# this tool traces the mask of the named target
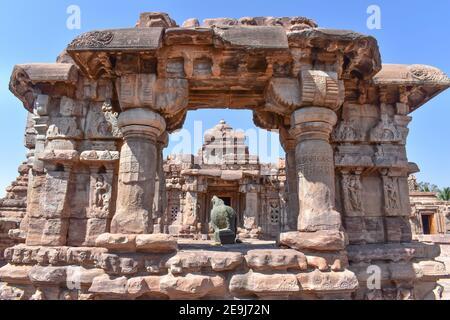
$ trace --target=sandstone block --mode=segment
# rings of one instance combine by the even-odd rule
[[[67,263],[72,264],[79,265],[85,267],[93,267],[98,259],[99,259],[101,255],[107,252],[107,248],[101,248],[79,247],[72,247],[67,250]]]
[[[89,288],[92,284],[94,279],[105,274],[104,270],[100,269],[87,269],[82,267],[76,266],[68,266],[66,269],[66,285],[68,289],[76,289]]]
[[[224,278],[218,275],[214,276],[200,275],[188,274],[182,277],[177,277],[170,275],[165,276],[160,279],[160,283],[161,291],[168,295],[172,299],[178,300],[185,299],[200,299],[221,289],[225,288],[225,282]]]
[[[97,294],[101,294],[109,296],[120,295],[126,295],[127,291],[127,278],[125,277],[114,278],[107,275],[105,275],[94,278],[93,282],[90,288],[89,287],[89,292]]]
[[[362,262],[369,262],[373,260],[379,260],[399,262],[400,261],[410,261],[414,256],[415,258],[416,249],[412,246],[397,244],[373,244],[369,245],[351,245],[347,247],[348,257],[350,261],[355,263]]]
[[[9,283],[14,284],[29,284],[30,280],[28,275],[32,268],[31,266],[18,266],[7,264],[0,269],[0,281]]]
[[[162,253],[171,252],[176,251],[178,246],[176,240],[172,237],[168,235],[164,234],[151,234],[147,235],[138,235],[136,238],[136,247],[137,251],[147,252]]]
[[[358,280],[355,274],[351,271],[347,270],[343,272],[322,272],[318,270],[308,273],[303,273],[298,275],[298,280],[302,289],[306,291],[353,291],[357,290],[359,285]]]
[[[252,250],[248,252],[245,258],[249,267],[255,271],[278,270],[285,270],[289,269],[300,270],[307,270],[307,263],[305,255],[295,250],[289,250],[276,249],[274,250]]]
[[[60,285],[66,283],[66,267],[53,267],[49,266],[47,267],[37,266],[33,266],[29,273],[29,278],[33,284],[52,285]]]
[[[245,274],[235,275],[231,278],[230,285],[230,292],[239,295],[253,294],[262,295],[268,295],[272,296],[277,295],[283,295],[297,293],[301,290],[300,289],[297,278],[294,274],[264,274],[252,272]]]
[[[329,231],[319,231],[310,233],[302,232],[292,232],[282,233],[280,236],[280,244],[284,245],[293,249],[300,250],[307,250],[330,251],[337,251],[344,250],[346,245],[346,241],[345,236],[342,232],[331,230]]]
[[[128,234],[112,234],[106,233],[99,236],[96,240],[96,246],[99,247],[107,248],[108,250],[122,252],[136,252],[136,235]]]
[[[148,276],[146,277],[138,277],[129,279],[127,283],[127,294],[134,296],[140,296],[145,294],[156,293],[161,293],[160,284],[160,276]]]
[[[167,261],[166,266],[173,274],[177,274],[191,272],[200,272],[204,268],[219,272],[232,270],[238,267],[243,261],[243,257],[242,253],[228,252],[193,251],[182,251]]]
[[[313,256],[306,256],[308,266],[311,267],[318,269],[321,271],[327,271],[329,268],[327,260],[321,257]]]
[[[30,291],[33,289],[29,286],[19,285],[0,284],[0,300],[6,300],[15,301],[28,300],[31,295]]]

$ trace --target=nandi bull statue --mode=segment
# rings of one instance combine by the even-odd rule
[[[230,207],[225,205],[224,201],[216,196],[214,196],[212,200],[211,222],[211,226],[214,230],[214,239],[217,244],[236,244],[237,224],[237,217],[236,213],[234,209]]]

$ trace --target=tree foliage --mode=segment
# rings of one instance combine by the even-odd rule
[[[440,191],[438,187],[436,185],[428,183],[429,182],[419,182],[418,184],[418,188],[420,192],[434,192],[438,193]]]
[[[438,198],[441,200],[446,201],[450,201],[450,188],[446,187],[448,188],[444,188],[438,192]]]

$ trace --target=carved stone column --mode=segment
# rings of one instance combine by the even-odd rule
[[[70,181],[72,173],[72,165],[69,163],[65,163],[64,166],[58,166],[51,164],[46,165],[47,173],[44,180],[38,181],[43,184],[39,187],[41,191],[38,204],[35,211],[30,212],[29,217],[28,232],[26,241],[26,245],[35,246],[41,245],[46,246],[62,246],[66,245],[68,226],[69,228],[69,213],[68,198],[70,191]]]
[[[333,127],[337,122],[337,117],[334,111],[326,108],[318,107],[309,107],[296,110],[292,116],[292,125],[291,134],[295,137],[297,142],[296,151],[296,168],[298,175],[299,207],[298,231],[313,232],[323,230],[339,230],[341,227],[341,220],[340,213],[335,210],[335,184],[334,161],[333,151],[329,141]]]
[[[158,155],[156,139],[166,130],[166,124],[164,118],[152,111],[142,108],[130,109],[123,111],[119,118],[119,125],[124,136],[124,143],[121,150],[118,187],[117,204],[117,211],[112,221],[111,228],[111,233],[138,234],[148,234],[153,232],[153,222],[152,215],[155,190],[155,180]]]
[[[167,207],[166,183],[164,170],[163,166],[164,162],[163,150],[168,146],[168,135],[169,134],[165,133],[157,139],[157,165],[155,183],[155,191],[153,209],[154,233],[162,233],[164,224],[164,214]]]
[[[289,137],[284,137],[281,142],[284,149],[286,153],[286,175],[287,207],[287,221],[283,227],[283,231],[292,231],[297,230],[298,222],[299,207],[298,188],[298,183],[296,167],[296,140]]]
[[[259,213],[261,212],[260,195],[260,187],[256,185],[250,183],[244,187],[245,193],[245,204],[244,219],[243,223],[244,229],[248,230],[251,233],[256,231],[260,225]]]

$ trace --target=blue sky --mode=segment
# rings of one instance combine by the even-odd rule
[[[201,20],[212,17],[273,16],[305,16],[315,19],[321,27],[349,29],[373,35],[378,39],[384,63],[417,63],[433,65],[450,74],[450,0],[425,1],[421,0],[355,0],[329,1],[280,0],[274,1],[260,0],[256,1],[246,0],[207,1],[193,0],[164,0],[154,1],[132,0],[121,1],[105,0],[42,0],[38,1],[24,0],[0,1],[0,107],[2,111],[0,119],[0,147],[2,151],[0,171],[0,197],[5,187],[17,176],[17,167],[25,158],[25,149],[22,144],[26,113],[21,104],[8,90],[9,78],[14,64],[30,62],[54,62],[56,57],[77,34],[91,30],[134,26],[141,11],[166,11],[180,24],[188,18],[195,17]],[[418,176],[419,180],[431,182],[441,187],[450,186],[450,144],[450,91],[442,94],[411,115],[415,118],[410,126],[411,131],[408,142],[408,159],[417,163],[422,171]],[[192,131],[194,120],[202,120],[204,129],[209,128],[224,118],[234,127],[246,130],[254,127],[250,111],[204,110],[189,113],[185,128]],[[366,26],[368,5],[378,5],[381,9],[382,29],[370,31]],[[81,9],[81,30],[66,29],[67,8],[71,5],[78,5]]]

